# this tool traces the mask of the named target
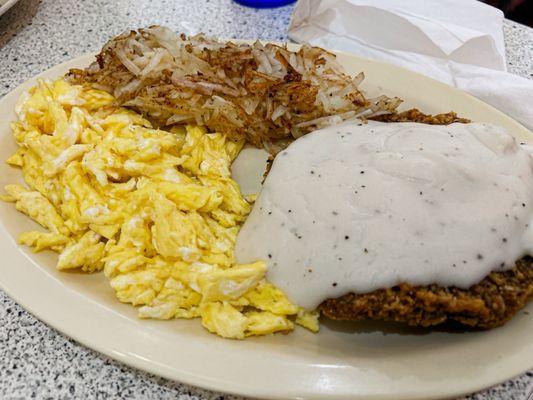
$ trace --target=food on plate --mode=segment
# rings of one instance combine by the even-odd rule
[[[371,118],[371,120],[385,122],[415,122],[433,125],[448,125],[454,123],[467,123],[472,122],[467,119],[458,117],[456,113],[452,112],[434,115],[423,114],[419,109],[412,109],[401,112],[397,112],[377,115]]]
[[[485,124],[453,124],[445,126],[411,123],[350,122],[316,131],[298,139],[276,157],[251,213],[238,234],[236,248],[237,261],[243,263],[265,260],[268,280],[282,290],[292,302],[308,309],[320,308],[325,316],[337,319],[386,319],[426,326],[453,320],[469,326],[489,328],[503,324],[533,297],[533,268],[531,258],[525,257],[533,252],[533,158],[502,128]]]
[[[275,44],[222,42],[199,35],[190,38],[156,26],[120,35],[106,44],[90,68],[71,70],[63,80],[43,81],[23,95],[15,109],[19,119],[11,127],[19,148],[6,162],[21,169],[26,184],[6,185],[4,199],[46,229],[23,232],[18,241],[38,251],[50,249],[58,253],[57,269],[104,273],[119,300],[137,307],[140,318],[201,318],[204,328],[223,337],[236,339],[293,330],[296,323],[316,333],[319,313],[336,320],[382,319],[429,327],[452,320],[471,327],[490,328],[506,323],[533,295],[533,204],[533,160],[503,128],[470,122],[452,112],[430,116],[416,109],[397,111],[401,99],[383,96],[368,99],[360,89],[363,73],[353,78],[346,74],[334,55],[320,48],[305,46],[294,52]],[[243,195],[229,168],[247,143],[259,148],[241,158],[238,164],[264,167],[266,180],[259,194]],[[264,150],[272,154],[265,166]]]
[[[239,338],[293,330],[295,323],[317,331],[317,313],[308,312],[289,302],[282,292],[264,279],[266,266],[262,261],[246,264],[235,264],[234,245],[239,228],[250,211],[252,201],[243,197],[238,186],[230,177],[230,165],[241,149],[244,141],[229,141],[224,134],[206,132],[203,128],[191,125],[166,131],[155,129],[139,114],[115,105],[115,98],[103,91],[71,84],[61,79],[54,81],[41,81],[20,99],[16,111],[19,120],[12,124],[13,135],[20,148],[7,160],[10,165],[21,168],[25,183],[8,185],[3,199],[14,202],[17,210],[29,216],[47,230],[36,229],[20,234],[19,241],[37,251],[49,249],[59,253],[57,264],[59,270],[80,269],[87,272],[103,271],[119,300],[137,306],[139,317],[161,319],[198,317],[209,331],[228,338]]]
[[[448,322],[456,322],[465,326],[480,328],[492,328],[502,325],[515,315],[526,304],[533,294],[533,260],[529,257],[524,257],[516,262],[513,268],[503,271],[494,271],[478,283],[467,289],[455,287],[445,287],[437,285],[415,286],[404,283],[390,288],[377,290],[363,294],[350,293],[334,299],[328,299],[320,305],[321,314],[334,320],[361,320],[370,319],[392,321],[427,327]]]
[[[69,77],[75,83],[87,83],[113,94],[121,105],[131,107],[145,115],[160,127],[180,123],[191,123],[205,126],[212,131],[224,133],[230,138],[244,139],[258,147],[266,147],[274,154],[291,141],[318,128],[334,124],[356,117],[373,118],[385,113],[394,115],[401,99],[382,96],[367,99],[359,87],[364,78],[363,72],[353,78],[346,73],[333,54],[323,49],[304,45],[297,51],[290,51],[284,46],[257,42],[250,44],[218,41],[201,35],[190,37],[179,35],[167,28],[155,26],[123,34],[114,38],[106,44],[93,64],[85,70],[71,70]],[[450,112],[439,119],[456,120],[457,116]],[[424,116],[429,121],[433,116]]]

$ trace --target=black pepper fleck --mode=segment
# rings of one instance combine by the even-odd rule
[[[483,255],[481,254],[477,254],[476,258],[479,260],[482,260],[483,259]]]
[[[366,253],[368,253],[368,249],[366,248],[365,247],[363,251]]]
[[[332,214],[336,216],[338,215],[338,212],[336,211],[332,211]]]
[[[344,238],[345,240],[349,240],[349,236],[347,234]]]
[[[506,243],[507,242],[507,238],[502,238],[502,242]]]
[[[268,254],[268,258],[271,259],[272,258],[272,254]]]
[[[333,285],[331,286],[336,287],[337,285],[337,283],[335,282],[331,284]]]
[[[365,172],[366,171],[362,170],[361,169],[360,174],[364,174]]]

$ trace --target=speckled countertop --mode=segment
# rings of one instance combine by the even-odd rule
[[[201,31],[227,38],[259,38],[286,41],[286,32],[292,8],[286,7],[270,10],[255,10],[238,6],[230,0],[166,0],[148,1],[117,0],[109,1],[22,0],[0,18],[0,97],[30,77],[54,65],[90,51],[96,51],[110,37],[126,29],[154,24],[166,25],[176,30],[192,33]],[[239,398],[203,390],[153,376],[125,366],[78,344],[42,323],[25,311],[0,290],[0,399],[219,399],[234,400]],[[506,20],[504,24],[509,71],[529,78],[533,77],[533,30]],[[533,372],[529,372],[494,388],[471,396],[469,400],[526,400],[533,387]]]

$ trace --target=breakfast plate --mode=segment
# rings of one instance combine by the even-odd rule
[[[318,335],[299,328],[291,334],[252,338],[242,341],[225,340],[209,334],[195,321],[176,320],[170,321],[140,320],[132,307],[119,303],[103,274],[60,273],[54,267],[57,256],[49,252],[35,254],[16,243],[16,236],[37,226],[3,201],[0,205],[0,251],[5,259],[0,271],[0,287],[41,320],[81,343],[122,362],[164,377],[215,390],[260,398],[279,399],[428,399],[449,398],[478,390],[503,381],[532,367],[533,353],[531,304],[504,326],[490,331],[466,332],[439,330],[430,331],[375,323],[352,323],[324,322]],[[533,143],[533,134],[518,123],[492,107],[460,91],[407,70],[339,52],[338,60],[352,76],[364,70],[366,77],[362,87],[369,95],[384,93],[404,99],[406,107],[417,107],[428,113],[455,111],[461,116],[479,122],[490,122],[504,127],[522,142]],[[14,107],[21,94],[36,83],[36,78],[57,78],[72,68],[83,68],[93,61],[94,55],[86,55],[54,67],[23,84],[0,100],[0,159],[4,160],[17,149],[8,124],[15,120]],[[2,163],[0,167],[0,185],[22,181],[21,172]],[[235,171],[240,175],[254,175],[245,171]]]

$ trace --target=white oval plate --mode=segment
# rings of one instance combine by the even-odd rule
[[[484,332],[457,333],[422,331],[372,323],[323,323],[320,333],[316,335],[299,328],[292,334],[248,339],[244,341],[224,340],[206,332],[198,320],[188,321],[183,320],[163,321],[139,320],[133,307],[119,303],[102,274],[59,273],[54,267],[56,256],[49,252],[33,254],[15,242],[18,233],[36,227],[29,219],[16,211],[12,204],[0,203],[0,253],[3,259],[0,269],[0,286],[24,307],[43,321],[85,345],[129,365],[175,380],[220,391],[269,399],[433,399],[457,396],[496,384],[533,367],[533,319],[522,311],[504,327]],[[367,92],[401,96],[408,106],[415,106],[427,112],[457,111],[460,115],[476,121],[491,122],[506,127],[521,141],[533,142],[533,134],[513,120],[490,106],[462,92],[407,70],[345,54],[339,54],[339,60],[352,75],[364,70],[367,77],[363,86]],[[15,119],[14,106],[21,93],[35,83],[37,78],[52,78],[60,76],[70,68],[87,66],[94,57],[87,55],[57,66],[28,81],[0,100],[0,186],[14,182],[22,182],[20,171],[2,163],[16,148],[8,123]],[[527,309],[533,313],[533,303]]]

